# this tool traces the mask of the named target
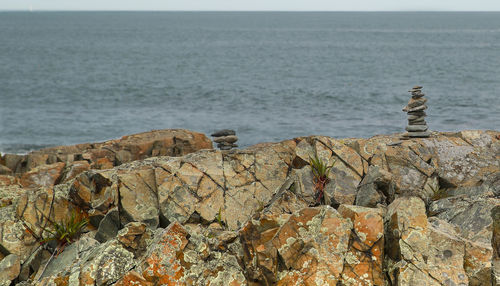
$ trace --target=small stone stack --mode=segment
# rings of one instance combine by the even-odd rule
[[[238,137],[235,135],[235,131],[234,130],[226,129],[222,129],[210,135],[215,138],[212,140],[217,143],[217,147],[221,150],[229,150],[233,148],[238,147],[239,146],[234,143],[238,141]]]
[[[421,90],[423,86],[414,86],[412,90],[410,90],[412,98],[411,98],[406,107],[402,108],[404,112],[407,112],[408,116],[408,124],[406,128],[407,133],[403,137],[410,138],[423,138],[431,136],[429,131],[425,119],[426,115],[425,111],[427,108],[426,104],[427,100]]]

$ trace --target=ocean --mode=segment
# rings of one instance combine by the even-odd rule
[[[0,152],[21,153],[49,146],[101,141],[153,129],[184,128],[209,134],[218,129],[235,129],[243,147],[262,142],[276,141],[309,135],[323,135],[341,138],[403,132],[406,125],[406,114],[401,110],[410,98],[408,89],[421,84],[428,99],[427,122],[432,131],[451,131],[469,129],[499,129],[500,115],[500,13],[390,12],[25,12],[0,12]]]

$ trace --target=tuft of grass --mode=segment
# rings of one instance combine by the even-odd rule
[[[317,203],[322,204],[320,203],[325,203],[324,194],[324,189],[327,183],[329,182],[328,175],[331,169],[335,165],[335,161],[329,166],[315,154],[313,157],[309,156],[309,164],[311,168],[313,175],[313,180],[315,185],[314,187],[316,191]]]
[[[448,190],[444,188],[441,188],[438,186],[435,187],[429,186],[432,192],[431,199],[433,201],[439,200],[444,198],[448,197]]]
[[[44,230],[48,232],[50,236],[42,240],[43,242],[56,241],[59,246],[63,246],[72,243],[81,233],[84,227],[88,224],[88,220],[81,215],[76,213],[76,211],[73,211],[69,219],[60,223],[52,221],[47,218],[50,224],[52,229],[42,228]]]
[[[222,208],[219,208],[219,210],[217,214],[216,219],[219,225],[223,228],[225,228],[225,225],[223,221],[222,220]]]
[[[87,218],[86,218],[80,213],[73,211],[69,219],[60,223],[53,221],[46,217],[47,221],[51,224],[51,229],[46,228],[42,227],[42,229],[50,234],[50,236],[44,239],[39,240],[40,244],[46,243],[52,241],[57,241],[57,246],[51,256],[46,263],[41,271],[35,278],[36,281],[39,281],[43,275],[45,271],[47,266],[51,261],[53,257],[59,255],[64,249],[67,244],[70,244],[79,237],[83,229],[89,222]],[[34,234],[30,229],[29,231]]]

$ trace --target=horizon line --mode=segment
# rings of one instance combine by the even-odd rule
[[[140,9],[132,10],[101,9],[100,10],[86,9],[32,9],[34,10],[26,9],[0,9],[0,12],[282,12],[291,13],[310,12],[319,13],[326,12],[324,13],[339,12],[355,13],[358,12],[371,12],[375,13],[380,12],[390,13],[392,12],[396,13],[401,12],[413,12],[417,13],[422,12],[440,12],[461,13],[466,12],[493,13],[500,12],[500,10],[495,10],[491,11],[485,10],[145,10],[147,9],[141,10]]]

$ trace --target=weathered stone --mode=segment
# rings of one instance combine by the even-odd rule
[[[425,114],[421,115],[415,115],[409,114],[408,116],[408,120],[421,120],[425,119],[426,115]]]
[[[111,171],[96,171],[92,170],[79,174],[72,183],[69,192],[69,197],[73,203],[83,209],[88,211],[91,219],[91,223],[93,222],[92,217],[97,216],[101,217],[110,209],[118,206],[119,197],[118,190],[118,185],[112,177]]]
[[[493,252],[493,264],[492,277],[493,281],[496,285],[500,285],[500,206],[497,206],[492,209],[491,214],[494,223],[493,228],[492,244]]]
[[[50,261],[44,260],[38,268],[38,273],[34,276],[39,278],[43,282],[49,285],[49,281],[55,281],[69,275],[81,266],[81,263],[85,261],[87,255],[89,255],[95,248],[99,248],[100,244],[94,239],[87,237],[83,237],[75,242],[64,247],[64,251],[58,255],[53,257]]]
[[[294,280],[305,285],[313,285],[322,284],[327,282],[332,285],[341,280],[341,276],[343,269],[343,258],[347,254],[350,234],[352,227],[351,219],[343,219],[335,209],[328,206],[313,208],[306,208],[291,216],[289,220],[283,225],[275,236],[272,242],[284,264],[285,268],[279,274],[279,280],[278,285]]]
[[[344,172],[334,167],[331,170],[329,174],[329,181],[326,185],[324,192],[325,192],[325,199],[327,196],[332,206],[336,207],[340,204],[354,204],[356,197],[356,187],[359,182],[358,180],[348,175]]]
[[[155,229],[159,224],[159,208],[158,197],[156,188],[155,175],[154,169],[150,168],[149,169],[137,170],[123,172],[119,172],[118,174],[120,202],[120,217],[123,224],[130,222],[143,222],[147,224],[149,228]]]
[[[413,125],[409,124],[405,129],[410,132],[423,132],[428,130],[428,127],[425,125]]]
[[[53,188],[41,189],[36,192],[27,192],[22,195],[19,200],[16,207],[16,217],[22,221],[24,227],[29,229],[25,231],[28,235],[32,235],[36,239],[43,239],[44,229],[54,229],[54,223],[61,223],[67,221],[71,215],[71,213],[77,211],[73,205],[68,200],[68,193],[67,188],[63,185],[58,185]]]
[[[428,230],[428,225],[425,206],[424,202],[420,199],[415,197],[403,197],[395,200],[388,206],[386,215],[384,219],[386,231],[386,247],[388,271],[388,276],[391,283],[398,283],[398,285],[413,285],[421,283],[420,285],[432,285],[433,279],[427,275],[426,268],[427,270],[426,262],[428,258],[428,248],[429,242],[427,238]]]
[[[135,264],[132,253],[123,248],[121,244],[115,241],[109,241],[95,248],[84,257],[80,263],[79,280],[79,285],[110,285],[114,283],[130,270]]]
[[[474,198],[470,198],[462,196],[446,198],[431,203],[429,207],[429,212],[437,217],[457,226],[459,228],[460,236],[469,240],[486,244],[491,244],[493,225],[493,221],[491,217],[491,211],[496,205],[500,205],[500,200],[492,198],[482,198],[478,197]]]
[[[468,277],[464,268],[465,262],[465,244],[463,240],[458,237],[452,226],[441,220],[437,219],[430,219],[428,233],[430,244],[425,254],[427,259],[426,263],[428,271],[428,275],[442,285],[470,285]]]
[[[95,235],[95,239],[101,242],[105,242],[115,237],[121,228],[120,213],[117,207],[107,210],[107,212],[104,216],[99,222],[95,222],[96,225],[98,225],[98,229]]]
[[[0,175],[12,175],[12,173],[13,173],[11,169],[5,166],[0,164]]]
[[[150,239],[152,236],[152,231],[148,229],[146,224],[139,222],[132,222],[126,225],[125,225],[123,229],[118,232],[117,236],[117,240],[128,250],[134,253],[136,257],[141,255],[145,251],[147,244],[146,240]]]
[[[175,285],[184,274],[184,268],[179,259],[188,242],[187,238],[188,234],[186,230],[181,225],[176,222],[174,222],[167,227],[167,228],[156,235],[151,246],[147,251],[145,258],[141,263],[142,274],[145,279],[149,282],[155,283],[155,285]]]
[[[345,257],[344,268],[342,274],[342,278],[345,284],[360,285],[384,285],[383,264],[384,252],[384,234],[383,211],[380,209],[376,209],[347,205],[340,205],[338,212],[345,218],[350,219],[353,225],[349,243],[349,249]]]
[[[238,141],[238,137],[234,135],[230,135],[226,136],[216,137],[213,141],[216,143],[220,143],[224,142],[229,143],[236,143],[234,142]]]
[[[48,165],[42,165],[32,169],[28,172],[22,175],[20,179],[20,184],[25,188],[51,187],[55,185],[59,180],[61,176],[65,163],[61,162]]]
[[[409,109],[423,105],[427,102],[427,99],[425,98],[421,98],[417,99],[411,98],[407,105],[407,106]]]
[[[156,156],[182,156],[203,149],[212,149],[212,142],[203,134],[186,130],[176,129],[167,129],[165,130],[155,130],[147,132],[125,136],[121,138],[100,143],[86,144],[81,144],[70,146],[61,146],[46,148],[32,152],[26,155],[21,155],[5,154],[3,157],[4,165],[16,173],[24,173],[29,171],[34,168],[47,164],[57,163],[55,162],[69,163],[80,160],[87,160],[93,169],[109,169],[117,165]]]
[[[437,171],[440,178],[447,187],[462,187],[478,185],[485,180],[485,177],[491,174],[500,172],[500,163],[493,153],[483,148],[476,148],[459,138],[450,136],[446,137],[442,136],[433,140],[424,140],[423,142],[427,148],[431,148],[435,150],[434,158],[437,162],[438,167]]]
[[[228,129],[224,129],[217,131],[210,135],[213,137],[218,137],[225,136],[234,135],[236,134],[234,130]]]
[[[396,187],[396,192],[400,193],[416,195],[424,197],[427,195],[421,192],[428,178],[435,172],[435,168],[426,162],[411,150],[402,146],[388,146],[386,151],[384,153],[389,170],[391,170],[392,177]]]
[[[19,184],[18,183],[18,179],[15,177],[7,175],[0,175],[0,187],[5,187],[15,185]]]
[[[156,285],[153,283],[148,281],[139,273],[133,270],[131,270],[126,274],[118,281],[113,285],[116,286],[129,286],[136,285],[147,286],[151,286]]]
[[[90,164],[86,161],[75,161],[66,165],[64,169],[60,180],[61,182],[65,182],[70,180],[74,178],[81,173],[90,169]]]
[[[240,237],[244,252],[244,261],[247,274],[251,279],[259,281],[276,282],[276,274],[278,270],[278,254],[277,249],[272,245],[272,240],[279,229],[279,225],[277,221],[271,220],[265,218],[258,221],[249,221],[240,231]]]
[[[394,199],[395,191],[395,184],[392,183],[392,174],[385,170],[377,166],[369,166],[368,172],[363,179],[363,181],[359,184],[356,196],[356,205],[368,207],[374,207],[378,204],[386,204],[386,202]]]
[[[386,232],[389,244],[387,261],[388,267],[388,273],[391,281],[397,281],[398,285],[435,285],[469,285],[468,271],[463,268],[466,264],[466,242],[459,237],[454,226],[440,219],[432,218],[428,222],[425,213],[425,205],[420,199],[413,197],[396,199],[388,208],[386,218]]]
[[[0,260],[0,285],[9,285],[11,281],[17,278],[20,272],[20,259],[17,255],[13,254],[11,254]]]
[[[24,158],[24,156],[15,154],[4,154],[2,158],[4,162],[4,165],[11,170],[16,173],[19,173],[20,171],[20,164]],[[18,169],[19,166],[19,171]]]
[[[16,204],[5,206],[0,208],[0,252],[5,256],[12,254],[17,255],[21,260],[23,262],[27,259],[31,252],[37,245],[36,240],[28,231],[25,226],[16,216]]]

